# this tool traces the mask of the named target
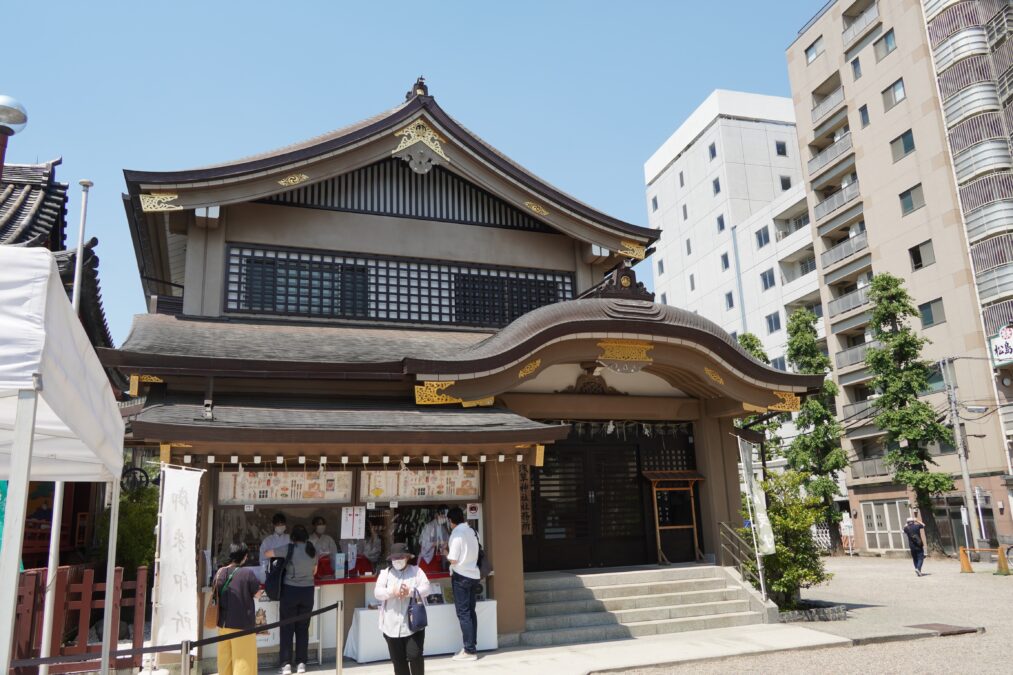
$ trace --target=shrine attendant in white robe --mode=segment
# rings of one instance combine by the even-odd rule
[[[419,539],[419,566],[423,571],[431,573],[439,573],[444,571],[444,559],[447,554],[450,533],[447,523],[447,508],[444,504],[436,508],[432,519],[424,526]]]

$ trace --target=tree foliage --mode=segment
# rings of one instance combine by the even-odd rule
[[[926,402],[919,398],[928,388],[933,365],[921,358],[921,350],[929,340],[914,333],[909,323],[918,313],[900,278],[887,274],[879,274],[873,278],[871,286],[872,315],[871,326],[873,339],[880,344],[868,349],[866,362],[874,376],[871,385],[880,394],[873,402],[875,424],[885,432],[886,453],[885,460],[893,472],[893,480],[914,490],[931,549],[941,551],[942,547],[931,504],[931,497],[953,489],[953,482],[949,474],[930,470],[936,463],[929,453],[929,444],[936,442],[953,442],[951,430],[941,422],[939,414]]]
[[[807,492],[820,500],[822,507],[822,520],[829,526],[832,551],[840,549],[840,527],[841,515],[835,503],[840,490],[836,475],[848,465],[847,456],[840,443],[842,427],[835,414],[835,398],[839,391],[831,377],[825,377],[820,392],[806,398],[795,420],[797,432],[787,449],[786,456],[790,468],[801,472],[807,477],[804,483]],[[788,342],[787,357],[796,373],[828,376],[831,366],[829,357],[823,353],[818,341],[816,325],[818,317],[806,308],[793,312],[788,321]]]
[[[119,521],[117,532],[116,564],[124,568],[124,578],[133,578],[139,566],[153,567],[156,543],[155,532],[158,513],[159,488],[152,486],[121,493]],[[103,570],[107,556],[110,523],[110,511],[106,509],[97,525],[97,538],[100,549]]]
[[[790,609],[797,606],[800,590],[828,581],[833,576],[826,571],[820,549],[812,534],[813,526],[821,519],[823,510],[821,500],[802,488],[811,478],[805,473],[789,469],[782,473],[775,473],[762,483],[769,501],[768,512],[775,541],[775,553],[764,558],[765,576],[769,597],[782,609]],[[744,534],[748,542],[753,530],[746,528]],[[746,565],[755,569],[755,564],[751,562]]]

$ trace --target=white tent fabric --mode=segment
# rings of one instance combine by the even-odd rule
[[[41,481],[103,482],[117,480],[122,473],[124,424],[106,375],[66,295],[52,254],[46,249],[0,246],[0,479],[9,478],[18,390],[33,388],[33,375],[40,374],[41,378],[31,465],[31,479]]]

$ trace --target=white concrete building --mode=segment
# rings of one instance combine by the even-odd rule
[[[784,369],[789,312],[806,305],[822,316],[815,258],[791,99],[719,90],[713,92],[644,165],[649,223],[663,232],[652,262],[657,300],[701,313],[731,333],[752,332],[761,338],[774,366]]]

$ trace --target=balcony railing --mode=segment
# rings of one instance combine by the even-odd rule
[[[834,160],[849,151],[853,146],[851,133],[849,132],[808,161],[808,171],[811,176]]]
[[[999,332],[999,330],[1013,320],[1013,299],[1008,299],[985,307],[982,312],[982,316],[986,334],[990,336]]]
[[[978,243],[971,247],[971,255],[975,273],[980,274],[1006,265],[1013,264],[1013,234],[1006,233]]]
[[[833,300],[828,303],[828,311],[831,318],[843,313],[866,305],[869,301],[869,287],[865,286]]]
[[[859,196],[859,183],[857,180],[840,190],[832,194],[824,200],[816,205],[814,209],[814,216],[817,221],[825,217]]]
[[[879,347],[879,342],[868,342],[840,351],[835,354],[835,361],[838,368],[844,368],[864,362],[867,353],[870,348]]]
[[[874,458],[872,459],[863,459],[852,461],[851,464],[852,474],[855,479],[887,476],[891,474],[891,470],[887,465],[884,458]]]
[[[847,48],[870,26],[879,18],[878,5],[874,4],[843,30],[842,39],[844,47]]]
[[[823,266],[827,267],[843,260],[868,247],[867,232],[864,232],[854,237],[849,238],[831,248],[822,254],[821,258]]]
[[[841,104],[844,102],[844,94],[843,87],[839,87],[812,108],[812,122],[815,123],[824,117]]]
[[[873,400],[864,400],[849,404],[843,405],[843,412],[844,418],[851,420],[858,419],[863,419],[872,415],[873,404]]]

